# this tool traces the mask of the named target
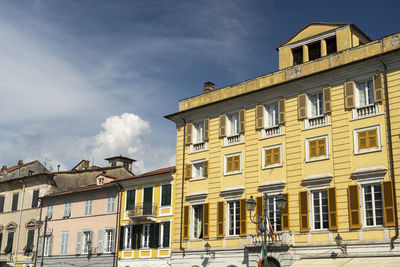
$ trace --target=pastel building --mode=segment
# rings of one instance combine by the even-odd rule
[[[174,187],[175,167],[168,167],[136,176],[123,178],[116,180],[123,188],[121,200],[121,209],[118,250],[118,267],[165,267],[170,266],[170,256],[172,229],[173,222],[172,218],[175,198],[173,193]]]
[[[364,264],[371,266],[398,266],[400,247],[398,217],[400,156],[400,99],[400,34],[396,33],[377,40],[372,40],[352,23],[310,23],[277,48],[279,55],[279,70],[216,90],[213,83],[205,83],[203,93],[180,101],[178,112],[165,116],[177,125],[177,153],[176,178],[174,184],[174,204],[171,255],[171,266],[257,266],[262,242],[266,241],[269,266],[358,266]],[[264,239],[256,224],[252,223],[245,202],[252,197],[257,201],[256,213],[263,215],[263,195],[267,195],[267,207],[269,235]],[[288,203],[283,210],[277,209],[276,200],[281,195]]]

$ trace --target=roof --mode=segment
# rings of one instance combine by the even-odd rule
[[[38,160],[34,160],[36,161],[26,162],[28,163],[22,163],[24,164],[20,166],[16,165],[11,167],[7,167],[5,165],[2,167],[6,167],[6,168],[7,172],[11,172],[21,167],[27,166],[32,164],[36,162],[38,162]]]
[[[72,169],[73,170],[79,166],[82,162],[91,162],[88,160],[81,160],[80,162],[75,165]]]
[[[135,176],[132,176],[120,178],[115,180],[115,182],[125,180],[141,178],[150,176],[155,175],[162,174],[171,173],[176,171],[176,167],[174,166],[170,166],[172,167],[168,167],[155,170],[139,175]]]
[[[60,192],[58,192],[43,196],[42,199],[45,198],[57,197],[58,196],[71,194],[75,193],[79,193],[97,190],[115,187],[117,185],[114,183],[106,183],[108,184],[100,185],[90,185],[78,188],[76,188]]]
[[[52,172],[52,173],[57,174],[72,174],[88,172],[98,171],[114,169],[119,168],[125,168],[122,166],[118,166],[100,167],[96,167],[94,166],[88,169],[78,170],[60,171],[56,172]]]
[[[101,173],[97,175],[97,177],[102,176],[113,179],[117,179],[117,177],[116,176],[105,173]]]
[[[105,160],[110,160],[119,158],[134,162],[135,161],[137,160],[131,158],[120,155],[119,156],[109,157],[110,158],[105,158]]]
[[[279,50],[279,48],[287,44],[288,43],[293,39],[301,32],[307,28],[314,25],[319,25],[336,26],[341,27],[346,26],[350,26],[354,28],[367,38],[370,42],[371,40],[372,39],[368,36],[358,28],[355,24],[347,22],[338,23],[324,22],[312,22],[307,25],[294,34],[294,35],[284,42],[278,46],[277,45],[276,50]]]

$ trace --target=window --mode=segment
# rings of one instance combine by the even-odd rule
[[[227,115],[227,126],[228,131],[227,132],[227,136],[234,136],[239,134],[239,113],[235,113],[233,114]]]
[[[70,233],[69,231],[64,231],[66,232],[61,232],[60,245],[60,254],[63,255],[67,255],[68,253],[68,249]]]
[[[225,157],[225,174],[229,174],[240,173],[241,171],[241,153],[235,153],[237,154],[233,154],[227,155]]]
[[[0,195],[0,212],[3,212],[4,210],[5,196],[4,195]]]
[[[229,232],[228,230],[229,235],[239,235],[240,231],[240,201],[231,201],[229,202],[228,203],[228,226]]]
[[[374,92],[373,81],[370,80],[366,81],[360,82],[356,84],[356,99],[357,107],[361,107],[365,106],[372,105],[375,103],[374,98]]]
[[[113,252],[114,242],[114,230],[112,229],[106,229],[105,232],[105,253],[111,253]]]
[[[193,144],[197,144],[205,142],[204,141],[204,121],[201,121],[201,122],[193,124]]]
[[[108,197],[107,195],[106,204],[106,213],[111,213],[116,211],[116,195],[109,195]]]
[[[142,246],[143,248],[147,248],[149,247],[150,235],[150,224],[145,224],[144,226],[143,224],[143,229],[142,242]]]
[[[303,63],[303,47],[297,47],[299,48],[292,49],[293,61],[293,65],[298,65]]]
[[[82,254],[87,254],[91,251],[93,238],[92,231],[83,231],[82,238]]]
[[[142,215],[154,215],[153,210],[153,187],[146,187],[148,188],[143,188],[143,204]]]
[[[276,197],[269,197],[268,200],[267,205],[268,203],[268,212],[270,223],[270,225],[274,231],[274,232],[283,230],[282,229],[282,220],[281,210],[277,207],[276,202]]]
[[[19,193],[14,193],[16,194],[13,194],[12,205],[12,209],[10,210],[14,211],[18,209],[18,203]]]
[[[27,241],[27,242],[23,250],[24,250],[24,254],[27,255],[32,252],[33,248],[34,245],[33,245],[35,230],[31,229],[32,230],[28,230]]]
[[[70,201],[66,201],[64,204],[63,219],[68,218],[72,217],[71,216],[72,207],[72,203]]]
[[[170,222],[162,222],[161,225],[161,246],[164,248],[168,248],[170,245]]]
[[[129,163],[127,162],[123,162],[123,167],[128,170],[129,170]]]
[[[263,161],[263,168],[270,168],[280,166],[282,166],[282,156],[281,152],[282,148],[282,145],[277,145],[273,146],[265,147],[262,149],[263,153],[262,155]]]
[[[7,242],[6,246],[4,250],[4,253],[11,253],[13,245],[14,236],[14,232],[8,232],[8,235]]]
[[[265,119],[264,117],[265,123],[265,128],[269,128],[280,125],[279,124],[279,118],[278,107],[278,103],[274,103],[276,104],[269,105],[265,107]]]
[[[46,212],[46,216],[48,220],[51,220],[53,216],[54,210],[53,204],[52,203],[48,203],[47,205]]]
[[[328,229],[329,227],[329,218],[328,203],[328,199],[327,190],[322,190],[320,191],[313,191],[312,194],[312,201],[313,223],[313,229],[316,230]]]
[[[52,253],[52,246],[53,238],[52,234],[47,234],[46,236],[45,234],[44,243],[44,256],[50,256]]]
[[[323,137],[318,137],[306,139],[306,161],[312,161],[326,159],[329,157],[329,149],[328,136],[321,136]]]
[[[135,206],[135,196],[136,190],[134,189],[130,190],[127,190],[126,193],[126,210],[134,210]]]
[[[326,42],[327,55],[329,55],[337,52],[336,36],[328,38],[325,40]]]
[[[33,175],[33,171],[31,170],[28,171],[28,176],[32,176]]]
[[[202,162],[196,162],[192,164],[193,168],[192,169],[192,177],[195,178],[200,178],[204,177],[204,161],[200,161]]]
[[[355,154],[363,153],[380,150],[382,149],[380,131],[380,126],[378,125],[379,126],[375,126],[364,128],[362,128],[354,130],[354,140]]]
[[[364,203],[364,220],[366,226],[383,226],[383,210],[382,195],[382,191],[381,184],[376,184],[374,185],[366,185],[362,187],[363,191]]]
[[[319,42],[311,43],[313,44],[308,44],[309,60],[311,61],[317,59],[321,57],[321,45],[320,40]]]
[[[98,178],[98,185],[103,185],[104,183],[104,178]]]
[[[38,206],[38,200],[39,194],[39,190],[34,190],[36,191],[33,191],[32,203],[31,207],[33,208],[37,208]]]
[[[197,206],[193,206],[193,238],[200,239],[198,238],[203,238],[203,205],[195,205]]]
[[[113,167],[117,166],[116,161],[113,161],[111,164],[112,168]]]
[[[162,185],[161,190],[162,190],[161,197],[161,206],[170,206],[171,204],[171,193],[172,185],[170,184],[165,184],[167,185]]]
[[[85,216],[92,215],[93,209],[93,199],[86,199],[84,203],[84,214]]]
[[[323,101],[323,92],[315,94],[309,96],[310,106],[310,112],[309,117],[312,118],[325,115],[324,114]]]
[[[125,243],[124,248],[132,248],[133,229],[132,226],[127,226],[125,232]]]

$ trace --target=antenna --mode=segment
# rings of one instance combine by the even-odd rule
[[[58,164],[57,166],[57,170],[59,173],[60,169],[60,164]]]

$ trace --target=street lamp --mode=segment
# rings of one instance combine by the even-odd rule
[[[342,238],[339,233],[338,233],[336,237],[335,236],[335,241],[337,245],[342,251],[343,254],[347,255],[347,246],[342,244],[343,239]]]
[[[263,215],[264,228],[262,232],[263,232],[263,241],[264,249],[267,250],[267,236],[266,232],[267,226],[266,222],[269,221],[267,206],[268,195],[265,192],[263,195],[264,202],[263,209],[264,210]],[[249,217],[250,217],[251,222],[255,224],[259,224],[258,220],[254,221],[252,217],[251,212],[255,210],[256,206],[256,202],[253,197],[254,196],[250,196],[250,198],[246,201],[246,205],[247,209],[250,213]],[[277,208],[281,210],[285,208],[286,204],[286,197],[285,199],[282,195],[278,195],[280,196],[276,197],[275,201]],[[264,265],[266,267],[268,267],[268,262],[266,256],[264,260],[263,259]]]
[[[211,245],[207,242],[204,246],[204,247],[206,254],[207,255],[211,255],[211,258],[214,259],[215,259],[215,251],[212,251],[211,249]]]

